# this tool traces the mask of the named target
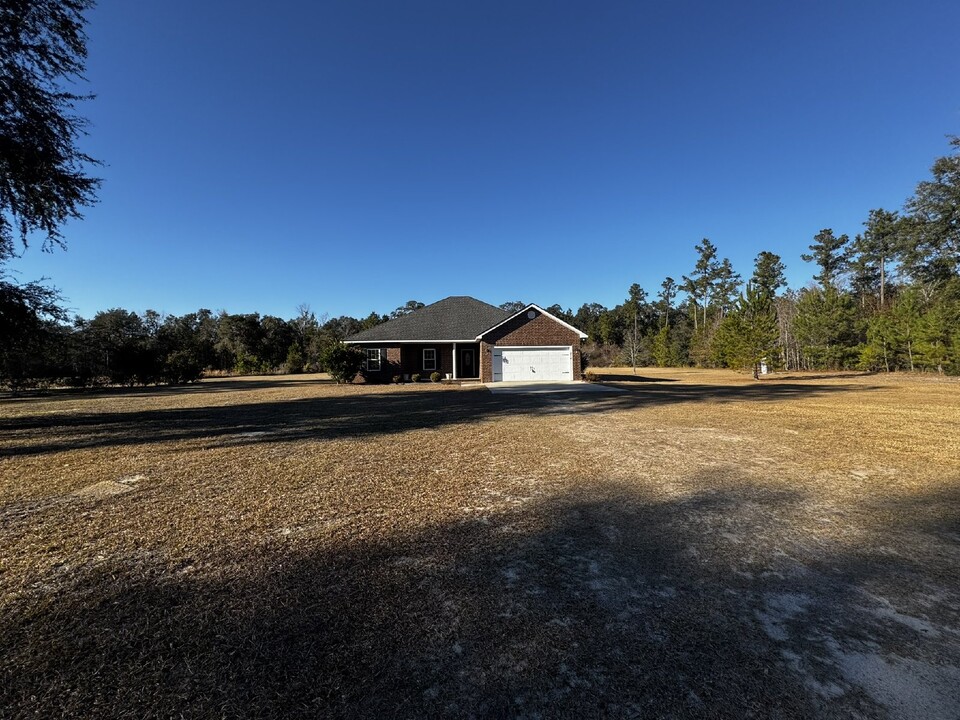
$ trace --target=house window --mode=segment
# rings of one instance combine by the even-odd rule
[[[436,359],[436,349],[423,349],[423,370],[437,370]]]
[[[381,349],[377,348],[366,350],[366,371],[377,372],[381,370]]]

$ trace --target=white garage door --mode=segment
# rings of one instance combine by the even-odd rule
[[[558,347],[495,348],[493,352],[493,381],[568,381],[572,379],[572,347]]]

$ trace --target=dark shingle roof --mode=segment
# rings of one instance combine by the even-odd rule
[[[347,342],[388,341],[407,341],[472,340],[484,331],[502,322],[513,314],[468,296],[453,296],[424,307],[409,314],[389,321],[346,338]]]

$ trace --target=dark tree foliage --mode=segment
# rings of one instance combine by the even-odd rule
[[[354,347],[338,343],[327,348],[322,358],[323,363],[329,373],[338,383],[351,382],[362,369],[364,361],[364,352]]]
[[[880,308],[886,307],[886,290],[888,282],[888,269],[891,263],[902,250],[901,222],[897,212],[892,212],[881,209],[871,209],[866,223],[864,233],[856,237],[852,247],[853,255],[852,268],[854,272],[854,282],[862,292],[868,289],[871,279],[876,286]]]
[[[6,384],[15,389],[30,384],[32,379],[46,374],[46,359],[49,354],[49,331],[57,327],[56,321],[66,320],[66,314],[60,305],[61,299],[58,292],[39,283],[15,284],[6,280],[0,267],[0,384]]]
[[[773,368],[793,371],[856,368],[877,371],[923,371],[960,374],[960,273],[956,263],[956,219],[960,213],[960,173],[956,155],[936,161],[932,180],[921,183],[902,214],[872,209],[854,243],[828,229],[819,232],[804,259],[818,264],[818,286],[784,291],[784,262],[774,252],[759,253],[749,287],[741,293],[741,278],[709,239],[697,244],[698,262],[682,286],[667,277],[653,303],[637,283],[628,286],[625,300],[611,309],[588,301],[575,312],[554,303],[547,311],[589,334],[581,355],[595,366],[627,363],[667,366],[698,364],[754,369],[763,357]],[[43,384],[166,383],[195,381],[203,373],[264,373],[327,370],[342,381],[352,380],[362,368],[363,354],[342,344],[344,338],[391,319],[374,311],[362,319],[347,316],[319,319],[303,304],[294,319],[203,310],[180,317],[113,309],[67,325],[56,292],[38,283],[15,285],[0,266],[0,384],[15,388]],[[411,300],[393,313],[400,317],[421,305]],[[503,306],[512,309],[523,305],[518,301]]]
[[[50,331],[50,322],[65,319],[58,292],[38,282],[18,284],[3,267],[17,254],[18,245],[25,249],[33,233],[43,234],[43,249],[65,245],[60,229],[69,218],[81,218],[80,208],[94,204],[99,180],[88,175],[86,170],[97,162],[78,149],[77,142],[84,133],[85,120],[74,113],[74,106],[85,97],[66,90],[64,84],[81,79],[87,52],[83,13],[94,5],[90,0],[0,0],[0,366],[0,381],[12,386],[28,381],[29,376],[48,373],[37,354],[52,353],[48,345],[56,331]]]
[[[814,243],[809,246],[811,253],[800,255],[805,262],[813,262],[820,268],[820,272],[814,275],[814,279],[820,283],[823,288],[839,286],[843,274],[847,271],[850,254],[849,237],[845,234],[837,237],[831,228],[824,228],[814,238]]]
[[[942,283],[960,274],[960,137],[950,137],[950,143],[954,153],[937,159],[931,169],[931,179],[919,182],[914,194],[905,205],[911,216],[905,229],[907,237],[906,250],[903,264],[908,274],[916,281],[928,283]]]
[[[714,279],[713,302],[717,307],[721,318],[729,312],[736,302],[742,280],[741,276],[735,272],[729,259],[724,258],[718,268]]]
[[[719,361],[729,367],[751,369],[755,379],[759,379],[761,362],[772,359],[778,339],[778,329],[776,312],[773,297],[766,289],[748,283],[737,302],[734,311],[724,318],[719,327],[715,337],[713,350]]]
[[[571,309],[564,310],[563,307],[558,304],[554,304],[546,308],[547,312],[560,319],[566,322],[573,324],[575,319]]]
[[[657,304],[657,308],[661,315],[663,326],[668,328],[670,324],[670,314],[673,308],[673,300],[677,293],[678,287],[673,278],[668,276],[664,280],[661,284],[661,289],[658,295],[659,301]]]
[[[419,301],[413,300],[409,300],[404,305],[397,308],[390,313],[390,318],[396,318],[405,316],[421,308],[425,307],[425,304]]]
[[[865,337],[865,329],[852,297],[832,286],[824,288],[805,289],[800,292],[797,303],[797,316],[794,322],[794,332],[804,355],[808,359],[810,367],[834,370],[853,368],[857,360],[857,349]]]
[[[505,311],[512,313],[516,313],[524,309],[528,304],[519,300],[509,301],[503,303],[499,305],[499,308]]]
[[[683,282],[681,289],[686,292],[691,302],[695,330],[699,328],[700,324],[706,325],[706,316],[712,290],[721,266],[717,258],[717,247],[706,238],[701,241],[695,248],[698,254],[698,258],[693,272],[688,276],[682,276]],[[702,322],[697,311],[698,304],[701,309],[702,315]]]
[[[85,12],[93,6],[92,0],[0,0],[0,261],[12,257],[16,238],[26,247],[31,233],[43,233],[45,249],[65,244],[60,230],[67,219],[81,217],[81,208],[95,202],[99,180],[87,174],[88,168],[97,162],[78,148],[77,141],[84,133],[86,121],[74,113],[76,103],[86,98],[64,88],[65,83],[82,78],[86,57]]]
[[[780,256],[772,252],[762,250],[755,259],[755,268],[750,282],[754,287],[763,292],[771,298],[775,298],[778,290],[786,285],[785,272],[786,268]]]

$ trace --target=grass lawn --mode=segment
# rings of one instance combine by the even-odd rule
[[[727,371],[603,370],[617,392],[576,395],[494,395],[481,386],[335,386],[315,376],[208,380],[186,388],[101,391],[0,399],[0,717],[592,717],[951,718],[960,717],[960,384],[955,379],[857,374],[770,376],[759,381]]]

